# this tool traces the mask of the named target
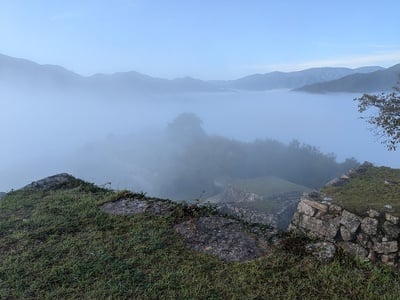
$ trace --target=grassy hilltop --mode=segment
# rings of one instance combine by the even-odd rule
[[[359,214],[363,214],[369,209],[374,209],[381,212],[389,212],[394,215],[400,216],[400,169],[395,169],[384,167],[361,166],[356,172],[348,174],[351,180],[343,185],[326,187],[322,189],[324,193],[333,199],[333,201],[346,208]]]
[[[340,254],[332,262],[323,263],[299,250],[303,240],[295,237],[289,237],[263,257],[247,262],[228,262],[211,255],[195,251],[187,247],[182,238],[173,228],[176,224],[212,213],[206,209],[194,209],[183,204],[171,204],[171,212],[166,215],[155,215],[147,213],[125,216],[108,214],[100,210],[99,206],[126,196],[126,192],[109,191],[73,178],[50,188],[31,188],[10,192],[0,202],[0,299],[209,299],[358,299],[396,299],[400,293],[400,277],[396,271],[384,266],[361,263]],[[144,199],[144,195],[135,195]],[[244,224],[251,230],[252,226]]]

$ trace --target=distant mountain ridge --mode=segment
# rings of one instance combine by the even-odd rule
[[[400,73],[400,63],[389,68],[367,73],[359,73],[346,76],[335,80],[307,85],[295,90],[300,91],[315,93],[342,92],[367,93],[383,91],[390,91],[399,79]]]
[[[400,73],[400,64],[387,69],[377,66],[370,66],[353,69],[347,68],[334,68],[330,67],[314,68],[292,72],[273,72],[262,74],[254,74],[234,80],[201,80],[188,77],[173,79],[166,79],[153,77],[133,71],[127,72],[119,72],[111,74],[97,74],[89,76],[83,76],[56,65],[43,65],[24,59],[16,58],[0,54],[0,87],[6,87],[14,89],[40,90],[44,91],[53,90],[64,92],[84,92],[111,95],[115,94],[129,96],[139,93],[175,93],[198,92],[218,92],[239,90],[256,91],[262,91],[276,89],[293,89],[308,92],[369,92],[389,89],[395,82],[396,72]]]
[[[42,88],[49,89],[75,91],[95,91],[99,93],[112,93],[116,91],[119,93],[136,93],[159,92],[165,93],[188,92],[215,92],[221,90],[221,88],[203,81],[187,77],[172,80],[157,78],[142,74],[134,71],[128,72],[119,72],[111,74],[97,74],[90,76],[82,76],[59,66],[53,65],[41,65],[28,60],[15,58],[0,54],[0,85],[38,89]]]
[[[338,79],[352,74],[361,73],[368,73],[383,69],[382,67],[374,66],[369,67],[365,67],[353,69],[347,68],[335,68],[331,67],[313,68],[300,71],[290,72],[274,72],[262,74],[257,74],[251,75],[231,81],[226,82],[227,86],[234,88],[246,90],[259,90],[282,89],[292,89],[301,87],[306,85]]]

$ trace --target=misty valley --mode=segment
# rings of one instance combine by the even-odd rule
[[[159,196],[192,200],[202,196],[203,190],[207,196],[215,192],[211,184],[217,178],[245,179],[253,177],[271,176],[282,177],[315,189],[344,170],[336,167],[350,157],[360,161],[368,160],[378,164],[395,165],[394,155],[377,143],[357,113],[353,94],[327,95],[314,95],[282,91],[220,93],[154,96],[150,95],[127,99],[85,98],[79,95],[41,95],[7,94],[3,99],[11,100],[7,110],[2,110],[0,120],[8,146],[0,149],[2,159],[0,190],[10,190],[41,176],[66,171],[98,184],[111,182],[113,188],[141,190]],[[327,160],[331,165],[323,167],[325,174],[315,182],[310,177],[320,160]],[[309,154],[309,163],[283,154],[296,149]],[[184,181],[173,183],[178,176],[192,182],[186,188]],[[305,164],[302,175],[296,164]]]
[[[344,173],[364,160],[379,164],[396,166],[397,162],[394,153],[386,151],[372,135],[364,121],[360,119],[353,98],[358,94],[311,94],[281,90],[259,92],[244,91],[209,93],[157,94],[136,95],[129,98],[113,96],[49,93],[26,94],[14,91],[6,93],[4,99],[12,100],[7,111],[3,111],[0,121],[2,128],[14,127],[4,132],[8,145],[0,149],[3,160],[0,190],[8,191],[22,186],[27,182],[52,174],[67,172],[94,183],[117,189],[128,189],[178,201],[212,203],[229,213],[249,215],[250,221],[276,224],[276,214],[279,210],[286,215],[280,227],[286,227],[301,194],[321,187],[330,180]],[[243,201],[252,195],[256,195],[257,201]]]

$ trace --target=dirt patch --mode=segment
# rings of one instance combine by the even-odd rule
[[[267,254],[269,250],[268,244],[263,234],[259,233],[252,233],[248,232],[243,224],[239,221],[218,216],[202,217],[186,221],[176,225],[175,230],[182,235],[187,245],[196,250],[217,256],[226,261],[239,261],[241,262],[256,259]]]
[[[101,210],[107,213],[118,215],[130,215],[142,213],[148,213],[156,215],[164,215],[173,210],[173,204],[166,201],[155,201],[132,198],[122,198],[117,201],[106,203],[100,207]]]

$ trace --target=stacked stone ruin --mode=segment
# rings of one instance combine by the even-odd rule
[[[330,243],[363,260],[380,261],[389,265],[398,266],[399,256],[399,252],[400,218],[386,212],[381,213],[375,210],[370,209],[362,215],[358,215],[349,211],[338,205],[319,199],[315,199],[306,195],[301,198],[296,211],[289,226],[289,230],[301,233],[311,238],[321,239]]]

